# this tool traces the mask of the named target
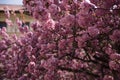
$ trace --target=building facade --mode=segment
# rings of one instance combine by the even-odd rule
[[[32,21],[33,23],[34,19],[35,18],[32,18],[28,11],[26,11],[24,7],[22,6],[24,5],[12,5],[0,4],[0,28],[5,27],[7,27],[7,31],[10,32],[16,32],[17,30],[16,18],[18,18],[22,21],[22,25],[24,28],[24,25],[30,25]],[[8,25],[6,22],[6,18],[4,9],[7,5],[7,7],[10,13],[10,16],[9,21],[10,19],[13,24],[12,26]]]

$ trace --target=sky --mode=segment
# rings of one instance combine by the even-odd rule
[[[22,0],[0,0],[0,4],[13,4],[18,5],[22,5]]]

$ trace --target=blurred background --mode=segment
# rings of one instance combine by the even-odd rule
[[[29,26],[34,20],[27,10],[25,9],[22,3],[23,0],[0,0],[0,28],[5,27],[7,28],[7,32],[11,33],[15,33],[18,32],[17,26],[18,28],[16,19],[19,19],[22,23],[22,27],[26,26],[25,25]],[[7,19],[6,17],[5,14],[5,7],[7,7],[7,11],[9,11],[10,15],[9,19],[8,17]],[[12,25],[9,25],[10,22],[12,22]],[[7,21],[9,22],[6,22],[6,19],[8,20]]]
[[[0,4],[7,4],[18,5],[22,5],[22,0],[0,0]]]

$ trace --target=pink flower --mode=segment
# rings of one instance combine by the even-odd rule
[[[59,7],[57,5],[53,4],[51,4],[48,9],[49,9],[49,11],[53,16],[58,15],[56,13],[60,11]]]
[[[4,21],[6,22],[8,26],[13,26],[13,24],[11,20],[7,19]]]
[[[4,10],[6,18],[10,18],[10,14],[9,9],[6,5],[6,7],[4,7]]]
[[[59,41],[58,45],[59,49],[65,49],[66,44],[66,40],[64,39],[63,39]]]
[[[104,80],[114,80],[114,78],[113,77],[109,75],[105,75],[103,79]]]
[[[74,15],[68,14],[66,16],[61,19],[60,20],[60,24],[65,27],[69,27],[72,26],[72,28],[75,23],[75,19]]]
[[[45,23],[44,27],[47,27],[49,29],[55,29],[55,21],[52,19],[48,19]]]
[[[89,27],[88,30],[89,35],[92,37],[94,37],[100,34],[100,32],[98,28],[94,27]]]
[[[16,20],[17,25],[20,27],[22,26],[22,22],[18,17]]]
[[[120,60],[120,54],[116,53],[112,54],[111,53],[110,58],[113,60]]]
[[[119,41],[120,41],[120,30],[114,30],[112,35],[110,35],[110,39],[116,42]]]
[[[109,64],[110,69],[115,70],[119,70],[120,68],[120,64],[119,64],[114,61],[110,61]]]

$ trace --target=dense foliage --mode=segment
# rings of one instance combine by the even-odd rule
[[[120,80],[120,23],[120,0],[92,0],[88,1],[74,0],[23,0],[25,7],[29,10],[31,15],[39,21],[34,22],[30,27],[32,27],[33,31],[29,30],[28,26],[22,27],[19,23],[19,29],[22,34],[20,37],[16,37],[16,35],[10,36],[7,34],[5,28],[1,29],[0,32],[2,38],[0,41],[0,77],[1,79],[22,80]]]

